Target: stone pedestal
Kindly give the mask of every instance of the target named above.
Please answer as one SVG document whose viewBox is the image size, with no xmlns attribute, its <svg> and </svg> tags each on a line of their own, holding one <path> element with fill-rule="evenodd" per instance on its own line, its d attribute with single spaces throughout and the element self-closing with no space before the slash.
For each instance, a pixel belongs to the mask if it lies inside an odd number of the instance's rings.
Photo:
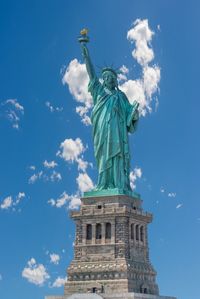
<svg viewBox="0 0 200 299">
<path fill-rule="evenodd" d="M 117 290 L 122 293 L 134 292 L 159 295 L 158 287 L 156 283 L 156 273 L 149 260 L 147 226 L 152 220 L 152 214 L 142 211 L 142 202 L 139 198 L 135 198 L 124 195 L 116 195 L 114 196 L 90 197 L 82 199 L 82 203 L 80 211 L 71 212 L 71 217 L 76 221 L 76 237 L 74 250 L 75 250 L 74 258 L 67 270 L 68 274 L 68 280 L 65 286 L 65 294 L 68 295 L 76 293 L 104 293 L 109 294 L 116 293 Z"/>
<path fill-rule="evenodd" d="M 156 273 L 150 261 L 149 255 L 147 226 L 152 220 L 152 214 L 145 212 L 142 208 L 142 202 L 140 198 L 126 195 L 114 195 L 110 196 L 85 197 L 81 199 L 82 204 L 79 211 L 74 211 L 70 214 L 76 224 L 76 234 L 74 250 L 74 258 L 69 266 L 67 270 L 68 278 L 64 288 L 64 297 L 46 297 L 46 299 L 96 299 L 100 298 L 111 299 L 176 299 L 171 297 L 159 296 L 159 290 L 156 281 Z"/>
<path fill-rule="evenodd" d="M 176 299 L 175 297 L 161 296 L 145 294 L 137 293 L 120 293 L 107 295 L 105 294 L 97 295 L 99 294 L 91 294 L 87 293 L 83 294 L 78 293 L 68 296 L 48 296 L 44 298 L 47 299 Z"/>
</svg>

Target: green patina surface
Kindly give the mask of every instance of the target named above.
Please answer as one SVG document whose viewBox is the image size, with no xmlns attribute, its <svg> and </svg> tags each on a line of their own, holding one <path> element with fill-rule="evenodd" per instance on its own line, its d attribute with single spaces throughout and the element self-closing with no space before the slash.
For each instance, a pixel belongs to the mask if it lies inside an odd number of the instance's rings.
<svg viewBox="0 0 200 299">
<path fill-rule="evenodd" d="M 133 196 L 134 192 L 131 190 L 129 177 L 130 171 L 130 151 L 129 146 L 128 133 L 132 133 L 136 130 L 136 126 L 139 118 L 138 109 L 139 104 L 135 102 L 131 105 L 126 96 L 118 87 L 117 74 L 115 70 L 111 68 L 104 68 L 102 71 L 103 83 L 101 83 L 96 75 L 86 44 L 89 40 L 85 31 L 79 39 L 86 67 L 90 80 L 88 89 L 92 96 L 94 105 L 91 116 L 91 120 L 93 127 L 93 134 L 94 152 L 98 169 L 98 181 L 95 190 L 85 193 L 84 196 L 95 196 L 116 195 L 123 194 Z"/>
<path fill-rule="evenodd" d="M 96 197 L 111 196 L 122 195 L 126 195 L 135 198 L 140 199 L 140 194 L 137 193 L 132 191 L 122 190 L 116 188 L 114 189 L 109 189 L 97 190 L 93 190 L 88 192 L 84 192 L 84 197 Z"/>
</svg>

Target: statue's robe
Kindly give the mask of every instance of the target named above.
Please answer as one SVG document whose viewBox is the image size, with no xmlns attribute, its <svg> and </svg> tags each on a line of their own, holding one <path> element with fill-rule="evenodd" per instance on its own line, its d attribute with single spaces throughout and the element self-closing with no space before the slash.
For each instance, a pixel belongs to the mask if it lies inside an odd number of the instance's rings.
<svg viewBox="0 0 200 299">
<path fill-rule="evenodd" d="M 117 188 L 121 190 L 130 190 L 129 171 L 130 173 L 130 158 L 128 136 L 128 132 L 132 133 L 135 131 L 138 118 L 138 111 L 137 109 L 138 105 L 135 101 L 132 106 L 123 92 L 117 89 L 110 91 L 99 82 L 98 78 L 95 78 L 89 82 L 88 89 L 93 98 L 94 105 L 91 117 L 91 119 L 93 126 L 93 132 L 94 152 L 98 168 L 99 175 L 98 178 L 97 190 Z"/>
</svg>

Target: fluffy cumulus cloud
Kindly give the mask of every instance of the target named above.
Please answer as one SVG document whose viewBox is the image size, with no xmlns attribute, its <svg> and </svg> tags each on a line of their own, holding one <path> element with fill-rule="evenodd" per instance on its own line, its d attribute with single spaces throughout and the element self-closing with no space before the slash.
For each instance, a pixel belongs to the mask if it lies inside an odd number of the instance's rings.
<svg viewBox="0 0 200 299">
<path fill-rule="evenodd" d="M 46 159 L 43 163 L 44 167 L 49 168 L 55 168 L 57 165 L 58 164 L 54 161 L 49 161 L 49 163 Z"/>
<path fill-rule="evenodd" d="M 29 184 L 33 184 L 37 181 L 39 180 L 43 180 L 45 182 L 51 181 L 52 182 L 58 182 L 63 179 L 62 178 L 62 177 L 60 173 L 54 170 L 49 173 L 46 173 L 42 170 L 32 175 L 31 176 L 28 181 Z M 51 167 L 46 167 L 49 168 L 53 168 Z"/>
<path fill-rule="evenodd" d="M 54 253 L 50 254 L 50 262 L 56 265 L 58 265 L 60 260 L 60 256 L 57 254 Z"/>
<path fill-rule="evenodd" d="M 11 196 L 9 196 L 5 198 L 2 202 L 0 206 L 2 210 L 4 210 L 8 209 L 12 206 L 13 202 L 13 200 Z"/>
<path fill-rule="evenodd" d="M 12 211 L 15 211 L 16 210 L 16 206 L 17 206 L 21 203 L 22 199 L 26 197 L 25 193 L 24 192 L 20 192 L 14 197 L 10 196 L 12 195 L 5 197 L 7 198 L 4 198 L 0 204 L 0 209 L 3 210 L 7 210 L 12 209 Z"/>
<path fill-rule="evenodd" d="M 89 164 L 91 166 L 93 165 L 84 160 L 83 159 L 82 155 L 86 148 L 84 146 L 81 139 L 79 138 L 77 138 L 74 140 L 70 138 L 71 139 L 65 139 L 60 145 L 60 149 L 57 153 L 57 156 L 59 156 L 65 160 L 66 161 L 71 163 L 76 162 L 78 166 L 78 170 L 85 172 Z"/>
<path fill-rule="evenodd" d="M 62 180 L 62 177 L 60 173 L 55 171 L 54 169 L 49 178 L 51 182 L 52 181 L 53 182 Z"/>
<path fill-rule="evenodd" d="M 52 199 L 48 200 L 48 203 L 52 206 L 56 206 L 54 207 L 60 208 L 67 204 L 68 201 L 70 197 L 65 191 L 56 199 L 50 198 Z"/>
<path fill-rule="evenodd" d="M 88 93 L 87 88 L 89 81 L 88 74 L 87 76 L 86 68 L 84 64 L 80 64 L 77 59 L 73 59 L 75 60 L 72 60 L 67 68 L 62 80 L 63 84 L 68 84 L 70 92 L 78 102 L 85 104 L 87 107 L 91 107 L 92 103 L 92 99 L 90 94 Z"/>
<path fill-rule="evenodd" d="M 160 75 L 160 68 L 156 65 L 151 65 L 154 58 L 154 52 L 151 43 L 154 32 L 150 28 L 147 20 L 143 20 L 137 19 L 134 23 L 132 28 L 128 31 L 127 36 L 128 40 L 135 45 L 134 49 L 132 52 L 133 59 L 134 57 L 142 69 L 142 77 L 135 80 L 131 79 L 127 80 L 120 85 L 120 87 L 126 94 L 131 104 L 135 100 L 140 103 L 139 110 L 141 115 L 145 116 L 147 112 L 151 112 L 152 110 L 151 106 L 153 98 L 155 94 L 159 89 Z M 157 107 L 157 98 L 155 98 Z"/>
<path fill-rule="evenodd" d="M 25 196 L 26 196 L 24 192 L 19 192 L 17 196 L 16 197 L 16 202 L 15 200 L 14 205 L 18 205 L 23 198 L 25 198 Z"/>
<path fill-rule="evenodd" d="M 150 45 L 154 32 L 149 28 L 148 21 L 147 19 L 143 20 L 137 19 L 134 23 L 132 28 L 128 31 L 127 35 L 127 39 L 131 41 L 133 43 L 135 43 L 135 48 L 132 52 L 132 56 L 136 59 L 139 64 L 144 66 L 151 62 L 154 58 L 154 54 L 153 50 Z"/>
<path fill-rule="evenodd" d="M 82 105 L 77 107 L 76 112 L 80 115 L 82 120 L 84 124 L 89 125 L 90 123 L 90 119 L 87 114 L 92 105 L 92 100 L 91 96 L 88 92 L 88 87 L 89 79 L 86 70 L 85 65 L 80 63 L 77 59 L 73 59 L 69 64 L 65 72 L 62 80 L 63 84 L 67 84 L 69 88 L 70 93 L 72 94 L 76 101 L 80 103 Z"/>
<path fill-rule="evenodd" d="M 143 69 L 143 85 L 145 93 L 147 97 L 147 99 L 151 99 L 152 95 L 156 92 L 158 88 L 158 84 L 160 80 L 160 69 L 158 66 L 154 66 L 152 67 L 148 66 Z"/>
<path fill-rule="evenodd" d="M 79 190 L 83 193 L 84 192 L 86 192 L 94 188 L 93 182 L 92 181 L 90 177 L 89 177 L 87 173 L 79 173 L 79 174 L 76 180 L 78 185 Z"/>
<path fill-rule="evenodd" d="M 81 154 L 83 153 L 85 149 L 82 142 L 80 138 L 76 138 L 75 140 L 71 139 L 66 139 L 61 143 L 60 147 L 60 151 L 58 151 L 57 155 L 64 159 L 66 161 L 68 161 L 73 162 L 77 160 L 80 155 Z"/>
<path fill-rule="evenodd" d="M 135 169 L 134 167 L 134 170 L 130 172 L 130 184 L 133 191 L 136 187 L 136 181 L 137 179 L 142 177 L 142 172 L 141 168 L 136 167 Z"/>
<path fill-rule="evenodd" d="M 78 209 L 81 203 L 81 202 L 79 194 L 73 195 L 68 195 L 65 191 L 56 199 L 52 199 L 54 198 L 49 199 L 48 202 L 51 206 L 58 208 L 65 206 L 71 210 Z"/>
<path fill-rule="evenodd" d="M 55 279 L 55 280 L 51 286 L 51 287 L 56 288 L 58 288 L 64 286 L 64 285 L 67 281 L 67 277 L 63 278 L 59 276 Z"/>
<path fill-rule="evenodd" d="M 76 113 L 80 115 L 81 119 L 81 120 L 86 126 L 91 125 L 91 120 L 87 113 L 89 112 L 89 107 L 85 106 L 77 106 L 76 109 Z"/>
<path fill-rule="evenodd" d="M 27 262 L 27 266 L 23 269 L 22 273 L 22 277 L 23 277 L 29 281 L 29 282 L 39 286 L 43 285 L 45 281 L 49 279 L 50 277 L 50 275 L 48 274 L 46 269 L 44 265 L 42 264 L 38 264 L 34 258 L 32 258 Z"/>
<path fill-rule="evenodd" d="M 142 79 L 132 80 L 131 79 L 126 81 L 121 85 L 120 84 L 120 89 L 125 93 L 128 98 L 131 104 L 132 103 L 135 101 L 139 102 L 140 103 L 140 107 L 145 107 L 146 105 L 146 99 L 144 90 L 143 85 Z"/>
<path fill-rule="evenodd" d="M 85 172 L 89 164 L 88 162 L 83 160 L 82 158 L 79 158 L 76 160 L 78 164 L 78 170 L 83 170 L 81 171 Z M 91 163 L 90 164 L 91 166 Z"/>
<path fill-rule="evenodd" d="M 69 207 L 70 210 L 74 210 L 78 209 L 81 204 L 80 196 L 78 194 L 70 196 Z"/>
<path fill-rule="evenodd" d="M 28 182 L 30 183 L 28 184 L 34 184 L 35 182 L 43 177 L 43 171 L 39 171 L 41 172 L 35 173 L 30 177 Z"/>
<path fill-rule="evenodd" d="M 127 79 L 127 74 L 129 73 L 129 69 L 124 65 L 121 65 L 123 66 L 119 69 L 118 78 L 119 82 L 122 81 L 126 81 Z"/>
<path fill-rule="evenodd" d="M 9 121 L 14 129 L 19 129 L 19 125 L 21 118 L 24 114 L 24 107 L 19 103 L 17 99 L 9 99 L 3 102 L 2 101 L 1 107 L 3 110 L 3 114 Z"/>
<path fill-rule="evenodd" d="M 124 65 L 121 67 L 118 75 L 119 85 L 120 89 L 125 92 L 130 102 L 136 101 L 140 103 L 139 109 L 140 115 L 145 116 L 147 113 L 152 111 L 152 103 L 154 99 L 156 108 L 158 105 L 158 98 L 154 95 L 159 91 L 160 73 L 160 66 L 153 64 L 153 62 L 155 55 L 151 44 L 154 33 L 150 28 L 147 19 L 142 20 L 138 19 L 133 24 L 133 25 L 127 33 L 127 39 L 135 46 L 131 54 L 141 68 L 142 74 L 141 78 L 134 79 L 130 78 L 128 80 L 129 71 L 128 67 Z M 62 80 L 63 84 L 67 84 L 71 93 L 77 102 L 83 104 L 76 107 L 76 111 L 80 116 L 83 123 L 87 125 L 91 124 L 90 118 L 88 117 L 88 113 L 92 105 L 92 100 L 90 95 L 88 92 L 88 83 L 89 79 L 86 70 L 85 65 L 80 63 L 77 59 L 73 59 L 67 67 Z"/>
</svg>

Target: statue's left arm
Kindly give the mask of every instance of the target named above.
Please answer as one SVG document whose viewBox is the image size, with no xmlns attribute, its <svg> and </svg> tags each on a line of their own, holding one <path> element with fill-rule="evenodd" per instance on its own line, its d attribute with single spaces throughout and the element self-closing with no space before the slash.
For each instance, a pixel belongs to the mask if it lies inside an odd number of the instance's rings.
<svg viewBox="0 0 200 299">
<path fill-rule="evenodd" d="M 137 123 L 139 119 L 139 114 L 138 110 L 139 104 L 138 102 L 134 101 L 132 105 L 130 103 L 129 106 L 130 104 L 128 111 L 129 109 L 127 117 L 127 126 L 128 132 L 133 133 L 136 129 Z"/>
</svg>

